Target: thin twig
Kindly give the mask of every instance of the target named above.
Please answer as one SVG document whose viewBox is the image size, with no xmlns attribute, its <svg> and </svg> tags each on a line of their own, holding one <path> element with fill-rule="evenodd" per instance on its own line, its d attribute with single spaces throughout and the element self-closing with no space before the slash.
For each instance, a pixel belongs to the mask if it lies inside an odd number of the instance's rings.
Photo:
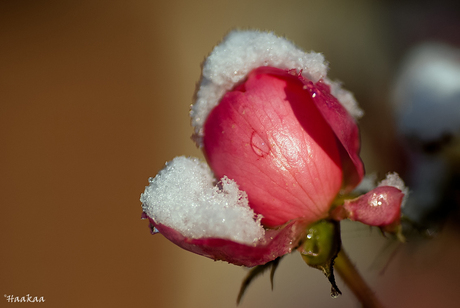
<svg viewBox="0 0 460 308">
<path fill-rule="evenodd" d="M 334 268 L 339 275 L 344 281 L 345 283 L 352 291 L 361 303 L 363 308 L 383 308 L 383 305 L 379 301 L 373 292 L 363 279 L 359 273 L 356 268 L 342 248 L 334 262 Z"/>
</svg>

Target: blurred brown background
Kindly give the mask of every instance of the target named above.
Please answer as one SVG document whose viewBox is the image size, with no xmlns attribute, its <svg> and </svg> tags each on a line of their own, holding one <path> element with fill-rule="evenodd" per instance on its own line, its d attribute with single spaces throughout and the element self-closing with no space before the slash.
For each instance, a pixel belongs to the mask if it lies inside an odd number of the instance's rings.
<svg viewBox="0 0 460 308">
<path fill-rule="evenodd" d="M 363 157 L 368 171 L 385 172 L 401 168 L 394 139 L 387 90 L 401 54 L 408 43 L 403 36 L 404 12 L 414 14 L 410 4 L 359 0 L 211 1 L 125 1 L 4 1 L 0 2 L 0 260 L 0 307 L 10 305 L 2 295 L 43 296 L 47 307 L 235 307 L 236 295 L 246 270 L 221 262 L 215 262 L 181 250 L 159 235 L 150 236 L 147 221 L 141 221 L 140 195 L 150 176 L 154 176 L 167 161 L 178 155 L 201 156 L 192 141 L 188 113 L 202 61 L 224 34 L 235 27 L 271 30 L 290 39 L 303 48 L 324 53 L 331 66 L 330 77 L 342 80 L 347 88 L 354 92 L 367 115 L 360 123 L 363 130 Z M 384 249 L 386 242 L 377 231 L 349 223 L 344 229 L 344 242 L 351 256 L 387 307 L 455 307 L 460 271 L 456 264 L 460 246 L 455 232 L 446 232 L 430 243 L 411 243 L 398 251 L 384 275 L 379 274 L 392 253 Z M 275 278 L 275 290 L 271 292 L 267 273 L 250 287 L 240 307 L 359 307 L 358 303 L 340 281 L 344 295 L 334 300 L 329 297 L 329 285 L 320 272 L 307 267 L 297 253 L 282 260 Z"/>
</svg>

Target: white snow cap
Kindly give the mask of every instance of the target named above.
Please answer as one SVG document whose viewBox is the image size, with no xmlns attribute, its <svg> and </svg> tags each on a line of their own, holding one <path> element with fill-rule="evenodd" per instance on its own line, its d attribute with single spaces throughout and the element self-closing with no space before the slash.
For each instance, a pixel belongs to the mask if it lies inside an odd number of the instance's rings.
<svg viewBox="0 0 460 308">
<path fill-rule="evenodd" d="M 260 222 L 263 217 L 256 215 L 248 205 L 248 201 L 246 193 L 240 190 L 235 182 L 226 177 L 222 178 L 220 183 L 216 186 L 212 172 L 207 164 L 195 158 L 182 157 L 175 157 L 171 162 L 166 163 L 166 167 L 154 178 L 149 179 L 150 185 L 146 187 L 140 198 L 144 212 L 157 223 L 165 225 L 174 229 L 186 237 L 193 238 L 220 238 L 227 239 L 237 242 L 250 245 L 264 236 L 264 230 Z"/>
<path fill-rule="evenodd" d="M 401 207 L 403 207 L 407 199 L 409 192 L 408 188 L 406 187 L 404 182 L 395 171 L 394 173 L 389 173 L 387 174 L 385 179 L 379 182 L 378 186 L 391 186 L 396 188 L 400 190 L 404 193 L 404 197 L 402 202 Z"/>
<path fill-rule="evenodd" d="M 322 54 L 313 52 L 306 53 L 289 41 L 270 32 L 253 31 L 231 31 L 220 44 L 215 47 L 204 63 L 202 71 L 202 77 L 196 95 L 196 103 L 192 106 L 190 114 L 196 134 L 200 137 L 202 133 L 202 127 L 209 113 L 219 102 L 223 95 L 246 77 L 249 72 L 259 67 L 268 66 L 289 70 L 294 69 L 304 77 L 314 82 L 323 79 L 330 85 L 332 94 L 337 97 L 352 116 L 359 117 L 363 114 L 351 93 L 341 88 L 340 83 L 330 81 L 326 78 L 328 66 Z"/>
</svg>

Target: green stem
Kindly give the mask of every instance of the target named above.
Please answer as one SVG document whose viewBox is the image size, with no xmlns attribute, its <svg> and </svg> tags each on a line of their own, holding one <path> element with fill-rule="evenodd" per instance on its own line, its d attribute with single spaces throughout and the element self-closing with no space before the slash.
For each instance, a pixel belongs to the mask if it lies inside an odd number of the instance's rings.
<svg viewBox="0 0 460 308">
<path fill-rule="evenodd" d="M 345 283 L 352 291 L 362 304 L 362 307 L 367 308 L 384 308 L 378 300 L 374 293 L 369 287 L 363 279 L 359 273 L 356 268 L 342 248 L 339 252 L 334 262 L 334 269 L 344 281 Z"/>
</svg>

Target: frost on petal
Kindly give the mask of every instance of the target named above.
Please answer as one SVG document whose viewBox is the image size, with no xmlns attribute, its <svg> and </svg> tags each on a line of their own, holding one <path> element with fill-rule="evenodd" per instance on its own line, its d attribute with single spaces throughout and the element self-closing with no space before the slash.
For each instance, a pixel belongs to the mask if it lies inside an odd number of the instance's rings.
<svg viewBox="0 0 460 308">
<path fill-rule="evenodd" d="M 150 185 L 146 187 L 144 192 L 141 196 L 142 207 L 147 216 L 151 218 L 155 224 L 166 226 L 175 230 L 188 239 L 217 238 L 229 240 L 244 244 L 252 244 L 264 236 L 264 230 L 260 223 L 261 217 L 257 217 L 249 206 L 246 193 L 238 189 L 238 185 L 232 180 L 225 177 L 216 186 L 213 175 L 207 164 L 202 162 L 195 158 L 177 157 L 172 161 L 167 163 L 165 168 L 154 178 L 149 179 Z"/>
<path fill-rule="evenodd" d="M 353 95 L 342 88 L 340 83 L 331 81 L 327 77 L 328 64 L 321 53 L 305 52 L 285 38 L 277 36 L 270 32 L 262 32 L 254 31 L 231 31 L 220 44 L 216 46 L 204 63 L 200 82 L 197 88 L 196 99 L 190 113 L 195 131 L 196 143 L 201 146 L 202 129 L 207 117 L 211 111 L 219 102 L 225 93 L 247 77 L 248 73 L 257 68 L 268 66 L 298 73 L 302 77 L 315 83 L 322 80 L 330 87 L 332 93 L 351 117 L 358 118 L 362 116 L 363 112 L 359 107 Z"/>
<path fill-rule="evenodd" d="M 231 31 L 220 44 L 216 46 L 204 63 L 201 80 L 196 95 L 196 101 L 191 110 L 192 124 L 197 135 L 201 137 L 201 130 L 210 111 L 217 105 L 224 94 L 245 78 L 250 71 L 259 67 L 268 66 L 286 70 L 295 70 L 299 72 L 306 78 L 315 82 L 322 78 L 326 77 L 327 65 L 322 54 L 313 52 L 307 53 L 300 49 L 291 42 L 270 32 L 248 31 Z"/>
<path fill-rule="evenodd" d="M 241 265 L 251 267 L 264 264 L 288 253 L 297 248 L 306 228 L 305 223 L 299 220 L 293 221 L 278 229 L 270 229 L 266 230 L 264 237 L 256 242 L 249 245 L 242 244 L 228 239 L 216 238 L 212 237 L 195 239 L 184 236 L 175 229 L 156 223 L 149 217 L 152 227 L 157 229 L 161 233 L 169 240 L 184 249 L 203 256 L 216 260 L 225 261 L 237 265 Z"/>
</svg>

